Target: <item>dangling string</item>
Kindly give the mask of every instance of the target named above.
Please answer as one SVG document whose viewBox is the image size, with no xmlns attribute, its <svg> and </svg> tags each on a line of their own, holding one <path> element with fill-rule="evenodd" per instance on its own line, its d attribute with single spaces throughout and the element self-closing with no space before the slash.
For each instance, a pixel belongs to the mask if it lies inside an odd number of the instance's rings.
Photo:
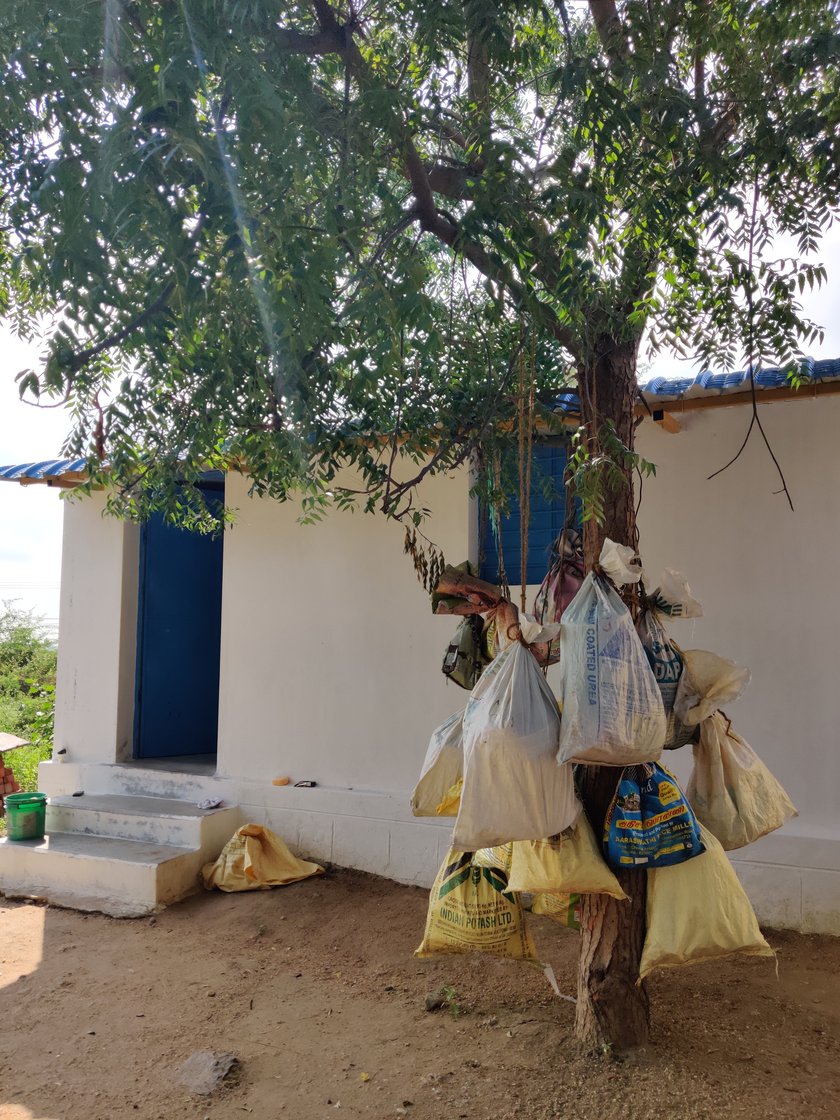
<svg viewBox="0 0 840 1120">
<path fill-rule="evenodd" d="M 526 360 L 523 342 L 524 328 L 521 328 L 519 357 L 518 361 L 519 379 L 518 411 L 520 535 L 520 552 L 521 556 L 520 577 L 521 586 L 520 603 L 522 612 L 526 612 L 528 544 L 530 521 L 530 502 L 533 448 L 533 436 L 535 401 L 535 376 L 536 350 L 535 331 L 531 331 L 529 352 Z"/>
</svg>

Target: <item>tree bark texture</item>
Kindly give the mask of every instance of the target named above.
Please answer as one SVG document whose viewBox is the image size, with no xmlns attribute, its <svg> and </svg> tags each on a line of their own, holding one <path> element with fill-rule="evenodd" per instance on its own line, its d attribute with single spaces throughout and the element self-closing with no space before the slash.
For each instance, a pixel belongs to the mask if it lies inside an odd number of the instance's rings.
<svg viewBox="0 0 840 1120">
<path fill-rule="evenodd" d="M 625 1049 L 646 1044 L 649 1030 L 649 1004 L 644 985 L 636 985 L 645 933 L 646 873 L 642 870 L 620 870 L 615 873 L 630 900 L 621 902 L 604 895 L 584 895 L 581 908 L 581 943 L 575 1028 L 578 1039 L 589 1047 Z M 629 449 L 633 448 L 637 342 L 620 343 L 606 336 L 597 340 L 592 357 L 578 366 L 578 382 L 583 418 L 591 452 L 598 453 L 603 424 L 610 420 L 620 441 Z M 619 543 L 636 546 L 635 511 L 631 471 L 624 469 L 625 484 L 613 487 L 605 494 L 605 514 L 602 526 L 588 521 L 584 526 L 584 550 L 587 569 L 597 562 L 605 536 Z M 606 766 L 581 766 L 578 773 L 580 795 L 597 836 L 602 834 L 604 820 L 622 770 Z"/>
</svg>

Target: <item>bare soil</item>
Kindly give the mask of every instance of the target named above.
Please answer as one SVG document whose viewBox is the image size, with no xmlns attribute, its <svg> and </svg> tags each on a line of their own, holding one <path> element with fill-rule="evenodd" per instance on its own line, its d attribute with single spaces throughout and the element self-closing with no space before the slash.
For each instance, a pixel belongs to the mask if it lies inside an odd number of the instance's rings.
<svg viewBox="0 0 840 1120">
<path fill-rule="evenodd" d="M 744 958 L 663 972 L 650 981 L 654 1031 L 650 1047 L 626 1058 L 581 1053 L 572 1039 L 574 1005 L 554 995 L 540 972 L 515 963 L 477 956 L 412 959 L 424 925 L 427 893 L 354 872 L 339 872 L 267 893 L 198 895 L 150 920 L 125 921 L 0 899 L 0 1116 L 4 1120 L 163 1120 L 254 1117 L 311 1120 L 341 1117 L 474 1120 L 706 1120 L 840 1117 L 840 940 L 770 932 L 768 938 L 778 953 L 778 979 L 773 960 Z M 234 1051 L 241 1063 L 237 1072 L 211 1097 L 194 1098 L 179 1084 L 177 1069 L 195 1050 Z M 543 919 L 531 918 L 539 952 L 554 965 L 561 991 L 573 995 L 578 936 Z M 424 997 L 446 986 L 454 1006 L 427 1013 Z"/>
</svg>

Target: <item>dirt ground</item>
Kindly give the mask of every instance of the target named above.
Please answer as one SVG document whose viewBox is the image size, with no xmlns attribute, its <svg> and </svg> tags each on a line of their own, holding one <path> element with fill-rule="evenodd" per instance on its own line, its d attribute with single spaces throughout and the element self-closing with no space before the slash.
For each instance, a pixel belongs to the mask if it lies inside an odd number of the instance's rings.
<svg viewBox="0 0 840 1120">
<path fill-rule="evenodd" d="M 0 899 L 0 1112 L 1 1120 L 165 1120 L 242 1117 L 324 1120 L 337 1116 L 383 1120 L 404 1115 L 415 1120 L 702 1120 L 840 1116 L 840 940 L 770 932 L 769 939 L 778 952 L 779 978 L 771 959 L 743 959 L 662 972 L 650 981 L 655 1034 L 647 1050 L 626 1060 L 580 1054 L 572 1040 L 574 1005 L 553 995 L 542 974 L 511 962 L 475 956 L 415 961 L 426 909 L 426 892 L 349 871 L 269 892 L 198 895 L 152 919 L 125 921 Z M 199 1049 L 235 1052 L 242 1065 L 213 1097 L 194 1098 L 178 1083 L 178 1066 Z M 577 935 L 540 918 L 531 918 L 538 950 L 555 968 L 561 991 L 573 995 Z M 424 998 L 446 985 L 457 1007 L 427 1013 Z"/>
</svg>

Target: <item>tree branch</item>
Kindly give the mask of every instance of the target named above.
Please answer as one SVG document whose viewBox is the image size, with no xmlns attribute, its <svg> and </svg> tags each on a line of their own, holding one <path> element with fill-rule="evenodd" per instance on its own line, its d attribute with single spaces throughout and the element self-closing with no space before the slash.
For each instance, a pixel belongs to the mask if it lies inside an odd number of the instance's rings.
<svg viewBox="0 0 840 1120">
<path fill-rule="evenodd" d="M 175 287 L 174 281 L 170 281 L 163 289 L 157 298 L 123 327 L 105 338 L 95 345 L 73 355 L 67 363 L 69 370 L 74 373 L 95 357 L 123 341 L 156 315 L 166 304 Z"/>
<path fill-rule="evenodd" d="M 614 0 L 588 0 L 590 10 L 598 35 L 606 54 L 614 62 L 622 61 L 626 58 L 628 47 L 625 31 Z"/>
</svg>

